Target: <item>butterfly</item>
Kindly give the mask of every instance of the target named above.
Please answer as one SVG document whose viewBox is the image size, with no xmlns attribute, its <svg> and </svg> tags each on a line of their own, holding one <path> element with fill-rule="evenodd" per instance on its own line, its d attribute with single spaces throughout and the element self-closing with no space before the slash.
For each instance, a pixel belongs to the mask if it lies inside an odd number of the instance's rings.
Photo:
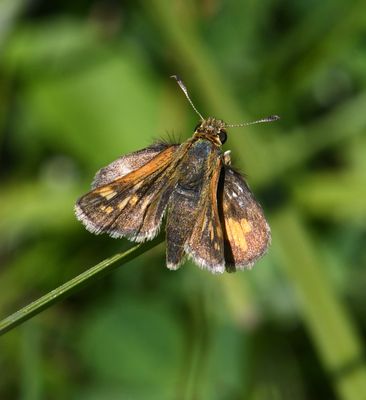
<svg viewBox="0 0 366 400">
<path fill-rule="evenodd" d="M 199 266 L 213 273 L 221 273 L 250 267 L 266 252 L 271 240 L 270 229 L 260 205 L 255 199 L 243 176 L 231 166 L 230 151 L 223 152 L 221 148 L 227 138 L 227 128 L 277 120 L 279 116 L 272 116 L 246 124 L 230 125 L 219 119 L 213 118 L 203 118 L 194 105 L 182 80 L 173 75 L 194 110 L 200 116 L 200 121 L 194 131 L 193 136 L 182 144 L 169 144 L 165 142 L 158 142 L 144 149 L 122 156 L 97 172 L 90 191 L 79 199 L 75 206 L 76 217 L 85 225 L 86 229 L 95 234 L 106 233 L 115 238 L 125 237 L 132 241 L 141 242 L 152 239 L 158 234 L 164 216 L 166 216 L 166 261 L 168 269 L 175 270 L 179 268 L 187 256 Z"/>
</svg>

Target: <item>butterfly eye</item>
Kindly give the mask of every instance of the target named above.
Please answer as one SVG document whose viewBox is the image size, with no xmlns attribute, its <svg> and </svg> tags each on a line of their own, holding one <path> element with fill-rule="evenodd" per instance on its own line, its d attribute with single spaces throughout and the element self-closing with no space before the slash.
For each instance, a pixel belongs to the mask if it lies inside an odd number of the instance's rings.
<svg viewBox="0 0 366 400">
<path fill-rule="evenodd" d="M 227 138 L 227 134 L 225 130 L 220 130 L 218 135 L 220 140 L 221 144 L 224 144 L 226 142 Z"/>
</svg>

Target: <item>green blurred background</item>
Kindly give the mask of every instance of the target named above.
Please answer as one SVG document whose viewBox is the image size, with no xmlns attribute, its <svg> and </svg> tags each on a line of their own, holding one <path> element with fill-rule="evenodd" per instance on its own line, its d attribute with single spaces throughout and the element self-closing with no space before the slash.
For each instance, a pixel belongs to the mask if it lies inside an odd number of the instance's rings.
<svg viewBox="0 0 366 400">
<path fill-rule="evenodd" d="M 276 400 L 281 399 L 366 399 L 365 339 L 366 335 L 366 5 L 364 1 L 326 0 L 322 2 L 301 0 L 229 1 L 215 0 L 91 1 L 1 0 L 0 5 L 0 263 L 0 319 L 113 254 L 130 248 L 130 242 L 89 234 L 73 215 L 74 201 L 87 190 L 96 170 L 123 154 L 148 146 L 154 139 L 173 135 L 183 140 L 190 136 L 198 119 L 170 75 L 174 73 L 182 76 L 200 112 L 235 123 L 278 113 L 283 118 L 277 123 L 230 130 L 225 149 L 233 149 L 234 164 L 243 170 L 265 210 L 274 236 L 269 253 L 250 271 L 215 276 L 187 262 L 178 272 L 166 269 L 163 243 L 0 338 L 0 399 L 208 399 Z"/>
</svg>

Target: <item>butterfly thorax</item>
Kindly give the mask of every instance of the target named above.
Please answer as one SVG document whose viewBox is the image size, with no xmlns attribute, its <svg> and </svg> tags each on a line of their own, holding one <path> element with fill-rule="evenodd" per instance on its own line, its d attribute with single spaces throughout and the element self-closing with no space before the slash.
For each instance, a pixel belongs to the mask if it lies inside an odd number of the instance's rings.
<svg viewBox="0 0 366 400">
<path fill-rule="evenodd" d="M 227 136 L 225 128 L 226 125 L 224 121 L 210 117 L 201 122 L 195 129 L 194 138 L 196 139 L 200 138 L 208 140 L 217 146 L 221 146 L 226 140 L 226 136 Z"/>
</svg>

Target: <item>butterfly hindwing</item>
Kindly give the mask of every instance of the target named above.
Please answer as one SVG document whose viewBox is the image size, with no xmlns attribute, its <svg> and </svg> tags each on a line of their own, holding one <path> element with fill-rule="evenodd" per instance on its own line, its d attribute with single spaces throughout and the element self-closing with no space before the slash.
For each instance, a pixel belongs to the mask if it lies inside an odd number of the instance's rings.
<svg viewBox="0 0 366 400">
<path fill-rule="evenodd" d="M 220 213 L 224 235 L 225 253 L 225 262 L 228 270 L 241 269 L 252 266 L 254 262 L 264 254 L 268 247 L 271 240 L 270 229 L 265 218 L 261 207 L 254 197 L 251 191 L 242 176 L 228 165 L 225 165 L 222 171 L 223 175 L 221 179 L 222 185 L 219 191 Z"/>
<path fill-rule="evenodd" d="M 171 145 L 156 153 L 152 151 L 142 151 L 123 157 L 99 172 L 94 181 L 94 189 L 79 199 L 76 205 L 76 216 L 92 233 L 107 233 L 114 237 L 127 237 L 131 240 L 142 241 L 153 238 L 157 233 L 172 189 L 170 178 L 174 171 L 171 167 L 174 156 L 179 146 Z M 115 179 L 116 170 L 127 170 L 132 167 L 132 171 L 121 177 Z M 110 182 L 100 186 L 103 182 Z"/>
<path fill-rule="evenodd" d="M 225 271 L 224 246 L 223 233 L 219 217 L 217 192 L 222 164 L 220 157 L 213 158 L 209 174 L 202 191 L 201 201 L 193 230 L 184 248 L 188 254 L 198 265 L 215 273 L 221 273 Z"/>
<path fill-rule="evenodd" d="M 208 231 L 210 226 L 215 230 L 215 221 L 210 219 L 213 215 L 209 204 L 211 200 L 210 193 L 216 190 L 217 179 L 213 177 L 216 164 L 219 160 L 219 151 L 210 141 L 200 140 L 192 144 L 188 149 L 177 168 L 177 176 L 179 176 L 175 189 L 169 201 L 166 230 L 167 244 L 167 264 L 170 269 L 177 269 L 183 260 L 185 253 L 192 257 L 200 266 L 209 268 L 217 264 L 217 260 L 211 256 L 210 251 L 215 254 L 217 245 L 211 249 L 210 245 L 214 243 L 209 236 L 213 234 L 217 237 L 213 231 Z M 202 224 L 207 222 L 206 232 L 201 233 Z M 216 200 L 216 195 L 212 197 Z"/>
</svg>

